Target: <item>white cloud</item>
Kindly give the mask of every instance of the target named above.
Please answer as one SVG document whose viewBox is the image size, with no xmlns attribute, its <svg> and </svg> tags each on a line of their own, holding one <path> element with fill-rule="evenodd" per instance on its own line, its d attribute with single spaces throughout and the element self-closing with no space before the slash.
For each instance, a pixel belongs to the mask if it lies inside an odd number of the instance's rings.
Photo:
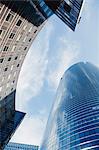
<svg viewBox="0 0 99 150">
<path fill-rule="evenodd" d="M 92 16 L 91 12 L 92 14 L 92 9 L 95 3 L 95 1 L 93 0 L 85 0 L 84 4 L 84 8 L 82 12 L 83 12 L 84 16 L 83 19 L 85 19 L 85 22 L 89 23 L 90 18 L 92 21 Z"/>
<path fill-rule="evenodd" d="M 37 37 L 34 42 L 29 51 L 22 67 L 18 82 L 17 89 L 16 100 L 17 108 L 23 110 L 28 114 L 29 111 L 27 107 L 29 100 L 39 94 L 43 86 L 46 73 L 47 66 L 48 62 L 49 42 L 49 41 L 53 28 L 52 24 L 46 24 L 44 29 L 43 30 L 45 31 L 41 31 L 40 36 Z M 26 116 L 14 135 L 11 141 L 15 142 L 33 144 L 38 145 L 40 144 L 44 129 L 45 129 L 46 122 L 47 118 L 45 116 L 44 118 L 45 110 L 38 110 L 38 114 L 35 116 L 33 115 L 32 117 L 27 115 Z M 42 40 L 43 38 L 43 42 Z"/>
<path fill-rule="evenodd" d="M 60 42 L 61 48 L 59 48 L 56 62 L 54 62 L 52 63 L 56 63 L 56 68 L 55 68 L 51 70 L 50 71 L 48 78 L 48 82 L 51 87 L 56 90 L 56 89 L 58 86 L 60 79 L 62 76 L 65 70 L 75 61 L 79 54 L 79 44 L 77 42 L 73 42 L 65 39 L 67 38 L 63 37 L 62 37 L 59 42 Z"/>
<path fill-rule="evenodd" d="M 37 38 L 34 43 L 34 45 L 32 45 L 29 51 L 22 67 L 18 82 L 17 89 L 17 93 L 16 97 L 17 101 L 17 107 L 20 109 L 26 109 L 27 102 L 33 97 L 38 95 L 41 90 L 41 89 L 43 85 L 46 71 L 48 60 L 49 42 L 50 36 L 53 28 L 52 24 L 46 24 L 45 28 L 42 35 L 38 37 Z M 43 38 L 43 42 L 42 40 Z"/>
</svg>

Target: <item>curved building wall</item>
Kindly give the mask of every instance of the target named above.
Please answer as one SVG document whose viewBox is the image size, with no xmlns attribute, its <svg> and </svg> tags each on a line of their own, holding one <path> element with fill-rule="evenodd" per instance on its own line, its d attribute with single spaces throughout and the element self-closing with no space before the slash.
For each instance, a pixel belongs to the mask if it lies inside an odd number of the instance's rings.
<svg viewBox="0 0 99 150">
<path fill-rule="evenodd" d="M 25 57 L 32 43 L 37 35 L 44 25 L 46 19 L 37 8 L 36 8 L 28 2 L 26 1 L 0 1 L 0 149 L 2 150 L 7 143 L 8 142 L 23 118 L 25 114 L 21 112 L 16 111 L 15 108 L 15 97 L 17 82 L 20 70 Z M 23 8 L 21 3 L 24 3 L 24 10 Z M 31 23 L 30 20 L 31 16 L 32 18 Z M 27 16 L 25 16 L 25 13 L 27 13 Z M 35 17 L 33 19 L 33 16 L 37 16 Z M 25 9 L 25 5 L 26 7 L 26 12 Z M 35 24 L 32 23 L 36 22 L 35 23 Z"/>
<path fill-rule="evenodd" d="M 99 148 L 99 69 L 89 63 L 78 63 L 69 68 L 65 73 L 63 77 L 60 82 L 55 101 L 51 110 L 51 111 L 46 128 L 42 145 L 41 146 L 40 150 L 87 150 L 91 149 L 98 150 Z"/>
<path fill-rule="evenodd" d="M 29 22 L 25 19 L 21 17 L 22 16 L 14 12 L 10 9 L 1 3 L 0 6 L 0 15 L 1 13 L 0 19 L 1 23 L 0 24 L 0 99 L 2 99 L 3 98 L 16 89 L 16 86 L 19 73 L 24 59 L 32 43 L 36 36 L 43 26 L 45 24 L 42 24 L 38 27 L 34 26 L 33 24 Z"/>
</svg>

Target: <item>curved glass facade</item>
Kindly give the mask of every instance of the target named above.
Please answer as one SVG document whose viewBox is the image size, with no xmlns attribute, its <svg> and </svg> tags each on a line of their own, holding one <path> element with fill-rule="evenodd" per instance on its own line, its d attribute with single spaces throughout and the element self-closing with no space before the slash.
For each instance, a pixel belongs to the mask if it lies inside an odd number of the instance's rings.
<svg viewBox="0 0 99 150">
<path fill-rule="evenodd" d="M 51 110 L 44 136 L 43 142 L 41 146 L 40 150 L 87 150 L 91 149 L 94 150 L 98 150 L 99 148 L 99 69 L 93 65 L 89 63 L 85 63 L 81 62 L 81 63 L 76 64 L 69 68 L 61 79 L 59 87 L 56 95 L 56 99 Z"/>
</svg>

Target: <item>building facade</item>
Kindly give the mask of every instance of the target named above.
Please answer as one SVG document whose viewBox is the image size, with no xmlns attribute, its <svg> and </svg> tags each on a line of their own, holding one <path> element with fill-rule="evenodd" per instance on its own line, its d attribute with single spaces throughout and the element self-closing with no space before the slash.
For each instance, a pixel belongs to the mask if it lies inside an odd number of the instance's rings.
<svg viewBox="0 0 99 150">
<path fill-rule="evenodd" d="M 54 13 L 57 15 L 60 14 L 64 16 L 59 16 L 66 24 L 65 15 L 69 11 L 69 14 L 72 14 L 72 10 L 69 5 L 68 1 L 64 1 L 64 2 L 59 0 L 59 2 L 52 5 L 52 1 L 42 0 L 21 0 L 23 1 L 11 0 L 6 1 L 4 0 L 0 0 L 0 149 L 3 149 L 6 144 L 9 140 L 22 120 L 25 114 L 25 113 L 20 112 L 15 110 L 15 97 L 17 82 L 20 70 L 25 57 L 33 41 L 44 25 L 47 19 Z M 79 7 L 78 15 L 79 14 L 81 6 L 82 6 L 82 1 L 80 1 L 79 6 L 77 2 L 77 4 Z M 76 5 L 73 0 L 72 3 L 72 7 L 76 6 Z M 75 27 L 75 23 L 73 26 L 74 28 L 69 27 L 73 30 Z M 68 11 L 65 14 L 64 10 Z M 61 4 L 62 6 L 64 8 L 61 8 Z"/>
<path fill-rule="evenodd" d="M 89 63 L 85 63 L 81 62 L 72 66 L 66 71 L 64 75 L 61 79 L 54 104 L 53 105 L 51 111 L 46 128 L 43 141 L 40 150 L 92 150 L 98 150 L 99 148 L 99 69 L 93 65 Z"/>
<path fill-rule="evenodd" d="M 12 142 L 8 143 L 4 150 L 38 150 L 38 146 L 25 144 L 17 143 L 10 143 Z"/>
<path fill-rule="evenodd" d="M 51 13 L 50 12 L 48 17 L 46 16 L 49 14 L 47 14 L 41 10 L 44 10 L 41 8 L 37 8 L 35 4 L 26 0 L 20 1 L 11 1 L 13 0 L 6 1 L 2 0 L 4 1 L 0 1 L 0 149 L 3 149 L 4 147 L 10 139 L 14 132 L 21 122 L 25 114 L 25 113 L 20 112 L 15 110 L 15 97 L 17 82 L 20 70 L 25 57 L 33 41 L 44 25 L 47 18 L 51 15 Z"/>
</svg>

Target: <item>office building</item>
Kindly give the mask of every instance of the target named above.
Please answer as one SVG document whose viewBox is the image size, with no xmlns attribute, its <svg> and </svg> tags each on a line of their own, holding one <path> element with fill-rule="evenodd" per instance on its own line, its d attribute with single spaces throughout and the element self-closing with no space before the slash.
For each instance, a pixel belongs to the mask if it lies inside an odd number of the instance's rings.
<svg viewBox="0 0 99 150">
<path fill-rule="evenodd" d="M 40 150 L 98 150 L 99 148 L 99 69 L 93 65 L 89 63 L 85 63 L 81 62 L 76 64 L 72 66 L 66 71 L 61 79 L 56 96 L 56 98 L 52 107 L 49 117 L 45 132 L 43 141 L 41 145 Z"/>
<path fill-rule="evenodd" d="M 6 146 L 4 150 L 38 150 L 38 146 L 26 144 L 16 143 L 9 142 Z"/>
<path fill-rule="evenodd" d="M 17 82 L 20 70 L 25 57 L 33 41 L 37 35 L 44 25 L 47 17 L 44 13 L 39 10 L 36 6 L 29 2 L 25 1 L 14 1 L 10 0 L 8 1 L 0 1 L 0 150 L 4 149 L 4 147 L 8 142 L 21 122 L 25 114 L 25 113 L 20 112 L 15 110 L 15 97 Z"/>
<path fill-rule="evenodd" d="M 74 31 L 75 31 L 76 26 L 79 21 L 81 17 L 80 14 L 82 7 L 84 3 L 84 0 L 50 0 L 52 1 L 48 0 L 45 0 L 45 2 L 53 12 L 54 13 L 65 23 L 68 27 Z"/>
</svg>

